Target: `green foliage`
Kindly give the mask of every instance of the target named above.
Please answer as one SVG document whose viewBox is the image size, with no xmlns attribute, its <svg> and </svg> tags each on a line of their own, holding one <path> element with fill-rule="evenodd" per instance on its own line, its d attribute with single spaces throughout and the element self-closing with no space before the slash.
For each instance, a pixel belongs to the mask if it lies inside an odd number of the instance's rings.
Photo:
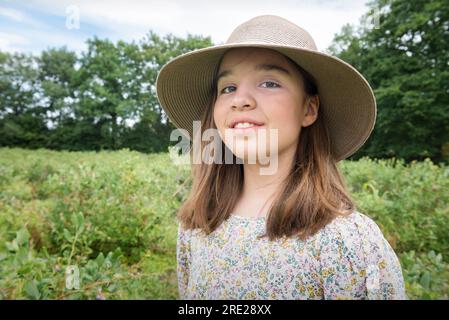
<svg viewBox="0 0 449 320">
<path fill-rule="evenodd" d="M 355 160 L 365 156 L 378 158 L 387 157 L 403 158 L 407 161 L 430 158 L 435 162 L 449 162 L 449 74 L 448 70 L 449 60 L 449 42 L 445 40 L 449 37 L 449 2 L 442 0 L 423 1 L 419 0 L 376 0 L 369 3 L 369 10 L 361 21 L 379 22 L 376 26 L 364 23 L 358 27 L 346 25 L 334 39 L 334 44 L 327 50 L 354 66 L 365 76 L 374 89 L 378 106 L 378 114 L 374 130 L 367 143 L 351 158 Z"/>
<path fill-rule="evenodd" d="M 174 299 L 178 297 L 176 271 L 176 212 L 191 189 L 189 167 L 173 165 L 168 153 L 146 155 L 125 149 L 115 152 L 58 152 L 46 150 L 32 151 L 2 148 L 0 155 L 0 299 Z M 429 160 L 407 164 L 402 159 L 374 160 L 363 158 L 357 161 L 342 161 L 339 165 L 359 211 L 373 218 L 399 257 L 402 266 L 408 297 L 412 299 L 448 299 L 449 262 L 447 226 L 449 222 L 449 167 L 434 164 Z M 79 289 L 66 288 L 66 270 L 70 265 L 79 268 Z"/>
<path fill-rule="evenodd" d="M 175 37 L 170 34 L 162 38 L 151 32 L 138 43 L 113 42 L 95 37 L 87 41 L 87 50 L 79 56 L 63 47 L 58 49 L 53 48 L 43 51 L 38 57 L 0 52 L 0 146 L 18 146 L 31 149 L 46 148 L 61 150 L 116 150 L 124 148 L 146 152 L 158 152 L 167 151 L 170 133 L 175 127 L 169 122 L 157 99 L 155 89 L 156 77 L 162 65 L 175 56 L 196 49 L 211 45 L 210 38 L 188 35 L 186 39 Z"/>
<path fill-rule="evenodd" d="M 417 256 L 413 249 L 412 251 L 401 254 L 400 259 L 404 272 L 404 276 L 406 284 L 406 290 L 410 299 L 443 299 L 447 300 L 449 297 L 449 264 L 444 262 L 441 253 L 437 254 L 432 250 L 427 253 L 422 253 Z"/>
<path fill-rule="evenodd" d="M 0 52 L 0 146 L 7 145 L 12 145 L 31 148 L 42 146 L 47 134 L 47 127 L 45 126 L 44 111 L 38 105 L 35 88 L 38 82 L 38 73 L 35 66 L 36 62 L 36 58 L 32 56 L 24 54 L 12 54 Z"/>
<path fill-rule="evenodd" d="M 127 150 L 95 153 L 38 151 L 33 152 L 17 149 L 1 149 L 0 162 L 1 183 L 0 220 L 0 298 L 7 299 L 111 299 L 176 298 L 177 292 L 176 274 L 173 267 L 176 263 L 175 252 L 175 230 L 174 218 L 181 201 L 174 197 L 180 173 L 179 168 L 172 167 L 164 168 L 169 161 L 167 154 L 145 155 Z M 67 290 L 65 269 L 73 265 L 79 267 L 80 289 Z"/>
<path fill-rule="evenodd" d="M 348 182 L 351 194 L 359 205 L 361 211 L 366 212 L 378 222 L 387 234 L 387 238 L 394 248 L 402 252 L 414 250 L 421 252 L 427 252 L 434 250 L 444 255 L 445 261 L 449 261 L 449 254 L 447 247 L 449 240 L 449 234 L 446 229 L 449 222 L 449 194 L 445 191 L 449 190 L 449 170 L 447 166 L 434 164 L 428 159 L 422 162 L 414 161 L 407 166 L 402 159 L 376 160 L 363 158 L 357 161 L 343 161 L 340 166 Z"/>
</svg>

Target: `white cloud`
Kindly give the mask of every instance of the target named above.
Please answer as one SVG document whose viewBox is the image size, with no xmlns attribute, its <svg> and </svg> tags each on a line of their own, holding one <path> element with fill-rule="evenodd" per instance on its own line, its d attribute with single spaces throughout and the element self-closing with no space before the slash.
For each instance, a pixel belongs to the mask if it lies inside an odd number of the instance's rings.
<svg viewBox="0 0 449 320">
<path fill-rule="evenodd" d="M 27 38 L 16 34 L 12 34 L 8 33 L 0 32 L 0 47 L 2 51 L 14 52 L 15 51 L 23 51 L 23 48 L 30 44 Z"/>
<path fill-rule="evenodd" d="M 36 28 L 40 28 L 45 27 L 45 24 L 33 18 L 21 11 L 15 9 L 3 7 L 0 7 L 0 16 L 6 17 L 7 19 Z"/>
<path fill-rule="evenodd" d="M 94 1 L 82 0 L 63 0 L 59 1 L 43 0 L 21 1 L 25 6 L 44 13 L 65 17 L 67 6 L 75 6 L 79 8 L 80 18 L 80 29 L 83 30 L 83 23 L 95 26 L 107 31 L 112 40 L 122 39 L 126 41 L 140 40 L 150 29 L 161 35 L 169 33 L 184 37 L 189 33 L 198 35 L 211 36 L 214 43 L 224 42 L 236 26 L 255 16 L 263 14 L 272 14 L 282 16 L 309 31 L 316 43 L 319 50 L 323 51 L 330 45 L 335 33 L 339 32 L 345 23 L 358 24 L 359 18 L 368 10 L 365 6 L 366 1 L 353 0 L 281 1 L 270 1 L 266 0 L 252 1 L 230 0 L 221 2 L 201 0 L 179 1 L 157 0 L 149 1 L 129 0 L 125 1 L 111 0 L 98 0 Z"/>
<path fill-rule="evenodd" d="M 57 32 L 52 32 L 37 30 L 21 29 L 14 33 L 0 32 L 0 50 L 8 52 L 18 52 L 38 54 L 43 50 L 45 50 L 51 47 L 59 48 L 65 45 L 70 49 L 78 52 L 85 51 L 87 47 L 84 40 L 71 38 L 66 35 L 68 34 Z"/>
<path fill-rule="evenodd" d="M 19 22 L 23 22 L 25 19 L 25 15 L 21 12 L 17 10 L 9 8 L 6 8 L 0 7 L 0 15 L 8 18 Z"/>
</svg>

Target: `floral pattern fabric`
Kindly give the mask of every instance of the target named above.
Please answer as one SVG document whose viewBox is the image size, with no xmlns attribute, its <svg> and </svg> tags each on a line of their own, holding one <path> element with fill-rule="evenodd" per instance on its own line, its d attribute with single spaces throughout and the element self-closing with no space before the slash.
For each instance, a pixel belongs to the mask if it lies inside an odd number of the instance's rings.
<svg viewBox="0 0 449 320">
<path fill-rule="evenodd" d="M 304 241 L 296 238 L 284 238 L 270 241 L 266 238 L 256 239 L 264 233 L 266 220 L 262 218 L 251 218 L 232 215 L 207 237 L 200 229 L 185 230 L 178 224 L 177 253 L 177 270 L 180 299 L 256 299 L 260 300 L 297 299 L 389 299 L 401 300 L 407 299 L 401 267 L 398 258 L 376 223 L 369 217 L 355 210 L 350 216 L 336 218 L 313 236 Z"/>
</svg>

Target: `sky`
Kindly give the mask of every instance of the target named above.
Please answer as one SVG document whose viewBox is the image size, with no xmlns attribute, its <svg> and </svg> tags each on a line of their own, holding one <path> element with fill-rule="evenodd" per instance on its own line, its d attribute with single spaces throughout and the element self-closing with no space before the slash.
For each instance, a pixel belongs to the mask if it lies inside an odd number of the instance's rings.
<svg viewBox="0 0 449 320">
<path fill-rule="evenodd" d="M 78 53 L 86 50 L 86 40 L 95 36 L 109 39 L 114 42 L 121 40 L 128 42 L 141 40 L 151 30 L 162 36 L 170 33 L 176 36 L 185 37 L 189 34 L 195 35 L 210 36 L 214 44 L 224 43 L 236 26 L 258 15 L 271 14 L 280 16 L 307 30 L 314 39 L 319 51 L 324 51 L 330 45 L 335 34 L 339 32 L 345 23 L 358 24 L 362 15 L 367 11 L 366 0 L 283 0 L 259 1 L 247 0 L 210 1 L 202 0 L 150 0 L 146 1 L 136 0 L 119 1 L 113 0 L 63 0 L 59 1 L 41 0 L 18 1 L 8 0 L 0 0 L 0 51 L 17 52 L 38 54 L 43 50 L 53 47 L 58 48 L 64 46 Z"/>
</svg>

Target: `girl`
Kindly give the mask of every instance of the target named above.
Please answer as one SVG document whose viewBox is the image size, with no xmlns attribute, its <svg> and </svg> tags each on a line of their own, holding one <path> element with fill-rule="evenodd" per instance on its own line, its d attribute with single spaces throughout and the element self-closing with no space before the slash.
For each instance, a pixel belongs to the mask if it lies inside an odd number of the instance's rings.
<svg viewBox="0 0 449 320">
<path fill-rule="evenodd" d="M 178 211 L 177 268 L 180 299 L 406 299 L 403 277 L 399 260 L 377 225 L 371 218 L 357 211 L 335 164 L 353 154 L 368 138 L 374 126 L 376 114 L 376 106 L 373 92 L 366 80 L 351 66 L 337 58 L 318 52 L 311 36 L 303 29 L 280 17 L 268 15 L 254 18 L 237 27 L 225 44 L 193 51 L 172 60 L 161 69 L 157 81 L 157 92 L 161 105 L 178 128 L 183 128 L 191 135 L 192 121 L 201 119 L 201 133 L 210 128 L 217 129 L 222 147 L 232 152 L 234 163 L 217 163 L 192 165 L 193 183 L 190 196 Z M 267 145 L 257 137 L 242 134 L 264 130 L 276 130 L 276 141 L 268 140 L 269 144 L 276 143 L 277 168 L 274 175 L 262 175 L 260 170 L 263 166 L 258 156 L 253 164 L 249 159 L 261 150 L 267 152 Z M 233 141 L 247 139 L 245 144 L 238 146 Z M 202 141 L 201 150 L 206 146 Z"/>
</svg>

